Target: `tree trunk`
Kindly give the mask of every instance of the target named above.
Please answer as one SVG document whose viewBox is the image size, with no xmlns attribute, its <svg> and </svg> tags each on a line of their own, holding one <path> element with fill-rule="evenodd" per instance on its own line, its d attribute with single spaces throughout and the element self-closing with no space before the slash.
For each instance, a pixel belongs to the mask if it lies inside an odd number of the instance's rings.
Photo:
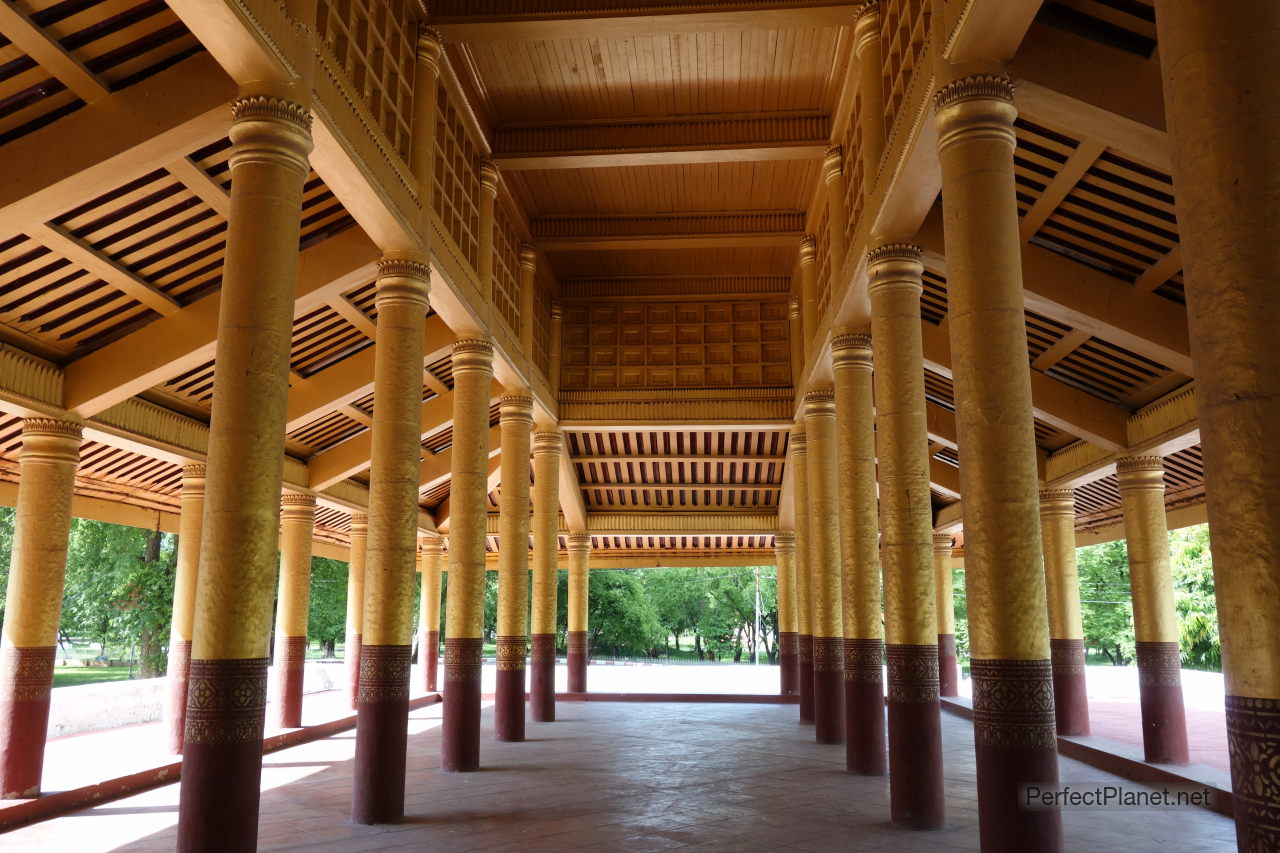
<svg viewBox="0 0 1280 853">
<path fill-rule="evenodd" d="M 139 632 L 139 666 L 138 677 L 143 679 L 156 677 L 163 674 L 162 656 L 155 626 L 147 626 Z M 158 529 L 150 532 L 140 561 L 147 564 L 159 562 L 160 557 L 160 548 L 163 534 Z"/>
</svg>

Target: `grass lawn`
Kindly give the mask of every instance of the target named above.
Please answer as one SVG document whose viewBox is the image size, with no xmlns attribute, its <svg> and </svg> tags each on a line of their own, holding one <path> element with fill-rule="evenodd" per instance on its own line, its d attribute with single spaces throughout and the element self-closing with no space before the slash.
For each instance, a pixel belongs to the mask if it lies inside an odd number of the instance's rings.
<svg viewBox="0 0 1280 853">
<path fill-rule="evenodd" d="M 53 687 L 59 687 L 110 681 L 127 680 L 130 676 L 129 667 L 68 667 L 58 666 L 54 668 Z"/>
</svg>

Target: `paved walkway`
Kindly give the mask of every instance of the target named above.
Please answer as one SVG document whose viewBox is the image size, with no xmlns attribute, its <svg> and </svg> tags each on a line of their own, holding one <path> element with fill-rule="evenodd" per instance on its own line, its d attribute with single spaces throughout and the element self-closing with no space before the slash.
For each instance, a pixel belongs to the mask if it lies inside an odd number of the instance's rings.
<svg viewBox="0 0 1280 853">
<path fill-rule="evenodd" d="M 925 853 L 978 849 L 972 729 L 968 722 L 943 714 L 949 818 L 945 830 L 927 833 L 903 831 L 887 823 L 887 783 L 844 773 L 842 748 L 813 744 L 811 727 L 798 725 L 794 706 L 561 703 L 556 724 L 529 723 L 529 742 L 503 745 L 493 741 L 491 709 L 484 710 L 481 773 L 449 774 L 439 772 L 439 705 L 411 713 L 407 820 L 394 826 L 360 827 L 348 822 L 353 732 L 265 756 L 259 849 L 341 853 L 382 850 L 483 851 L 735 851 L 921 851 Z M 169 786 L 15 831 L 2 838 L 8 853 L 168 852 L 174 847 L 178 786 Z M 1198 807 L 1160 810 L 1065 812 L 1068 849 L 1175 852 L 1233 850 L 1234 827 L 1230 820 Z M 1081 785 L 1122 784 L 1118 779 L 1069 759 L 1060 761 L 1063 781 Z"/>
</svg>

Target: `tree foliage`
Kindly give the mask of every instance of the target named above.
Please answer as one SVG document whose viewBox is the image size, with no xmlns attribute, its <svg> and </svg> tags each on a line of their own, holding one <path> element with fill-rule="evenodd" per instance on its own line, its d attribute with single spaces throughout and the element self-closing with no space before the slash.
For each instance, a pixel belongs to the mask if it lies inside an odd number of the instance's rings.
<svg viewBox="0 0 1280 853">
<path fill-rule="evenodd" d="M 348 571 L 348 564 L 337 560 L 316 557 L 312 559 L 308 624 L 308 643 L 317 643 L 323 648 L 326 658 L 335 656 L 337 642 L 343 640 L 345 635 Z"/>
</svg>

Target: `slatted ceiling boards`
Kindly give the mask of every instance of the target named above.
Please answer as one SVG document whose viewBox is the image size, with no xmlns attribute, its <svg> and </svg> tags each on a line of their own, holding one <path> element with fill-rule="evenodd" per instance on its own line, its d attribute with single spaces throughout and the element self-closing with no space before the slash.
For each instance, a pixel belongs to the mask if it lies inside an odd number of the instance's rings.
<svg viewBox="0 0 1280 853">
<path fill-rule="evenodd" d="M 467 45 L 487 92 L 489 112 L 495 124 L 541 123 L 570 120 L 790 111 L 830 113 L 836 96 L 832 79 L 838 36 L 837 28 L 801 28 L 793 29 L 707 32 L 508 42 L 478 42 Z"/>
<path fill-rule="evenodd" d="M 1078 145 L 1076 140 L 1037 124 L 1021 116 L 1015 120 L 1015 131 L 1017 142 L 1014 159 L 1016 192 L 1020 215 L 1025 215 L 1031 208 L 1045 189 L 1055 178 Z"/>
<path fill-rule="evenodd" d="M 1152 0 L 1053 0 L 1045 3 L 1037 17 L 1041 21 L 1093 39 L 1099 42 L 1148 58 L 1153 55 L 1156 44 L 1155 16 Z"/>
<path fill-rule="evenodd" d="M 921 300 L 921 314 L 923 319 L 935 325 L 939 325 L 946 316 L 948 308 L 946 285 L 945 279 L 927 268 L 923 273 L 923 290 Z"/>
<path fill-rule="evenodd" d="M 454 386 L 453 376 L 452 355 L 441 358 L 437 361 L 427 365 L 426 370 L 449 389 L 452 390 Z"/>
<path fill-rule="evenodd" d="M 789 276 L 796 263 L 797 249 L 789 247 L 745 247 L 733 248 L 701 249 L 695 252 L 680 250 L 547 252 L 547 257 L 559 278 L 596 278 L 626 276 L 710 276 L 733 275 L 764 276 Z"/>
<path fill-rule="evenodd" d="M 1165 502 L 1168 509 L 1201 502 L 1204 495 L 1204 475 L 1201 445 L 1195 445 L 1164 457 Z M 1117 478 L 1114 474 L 1075 489 L 1077 529 L 1087 530 L 1108 526 L 1124 520 Z"/>
<path fill-rule="evenodd" d="M 291 367 L 303 377 L 308 377 L 372 345 L 373 341 L 329 306 L 322 306 L 294 320 L 294 333 L 291 357 Z"/>
<path fill-rule="evenodd" d="M 955 412 L 954 389 L 951 379 L 927 369 L 924 372 L 926 401 L 949 411 Z M 1058 450 L 1076 441 L 1076 437 L 1068 434 L 1038 419 L 1033 419 L 1037 446 L 1050 451 Z M 946 502 L 951 502 L 949 496 Z"/>
<path fill-rule="evenodd" d="M 429 509 L 433 510 L 439 506 L 449 494 L 450 490 L 450 482 L 446 480 L 434 487 L 420 493 L 420 504 Z"/>
<path fill-rule="evenodd" d="M 595 535 L 591 537 L 592 549 L 603 551 L 672 551 L 745 550 L 773 549 L 773 535 L 758 535 L 706 536 L 702 535 L 658 536 Z"/>
<path fill-rule="evenodd" d="M 300 248 L 304 249 L 316 244 L 354 225 L 354 220 L 318 175 L 312 170 L 304 186 L 300 238 Z"/>
<path fill-rule="evenodd" d="M 362 433 L 368 429 L 367 425 L 339 412 L 332 412 L 286 435 L 286 443 L 290 450 L 298 455 L 306 457 L 314 455 Z"/>
<path fill-rule="evenodd" d="M 1042 421 L 1037 419 L 1033 421 L 1037 446 L 1051 452 L 1059 450 L 1075 442 L 1076 438 Z"/>
<path fill-rule="evenodd" d="M 1030 361 L 1034 362 L 1038 359 L 1047 351 L 1071 332 L 1071 327 L 1034 312 L 1026 310 L 1025 315 Z"/>
</svg>

